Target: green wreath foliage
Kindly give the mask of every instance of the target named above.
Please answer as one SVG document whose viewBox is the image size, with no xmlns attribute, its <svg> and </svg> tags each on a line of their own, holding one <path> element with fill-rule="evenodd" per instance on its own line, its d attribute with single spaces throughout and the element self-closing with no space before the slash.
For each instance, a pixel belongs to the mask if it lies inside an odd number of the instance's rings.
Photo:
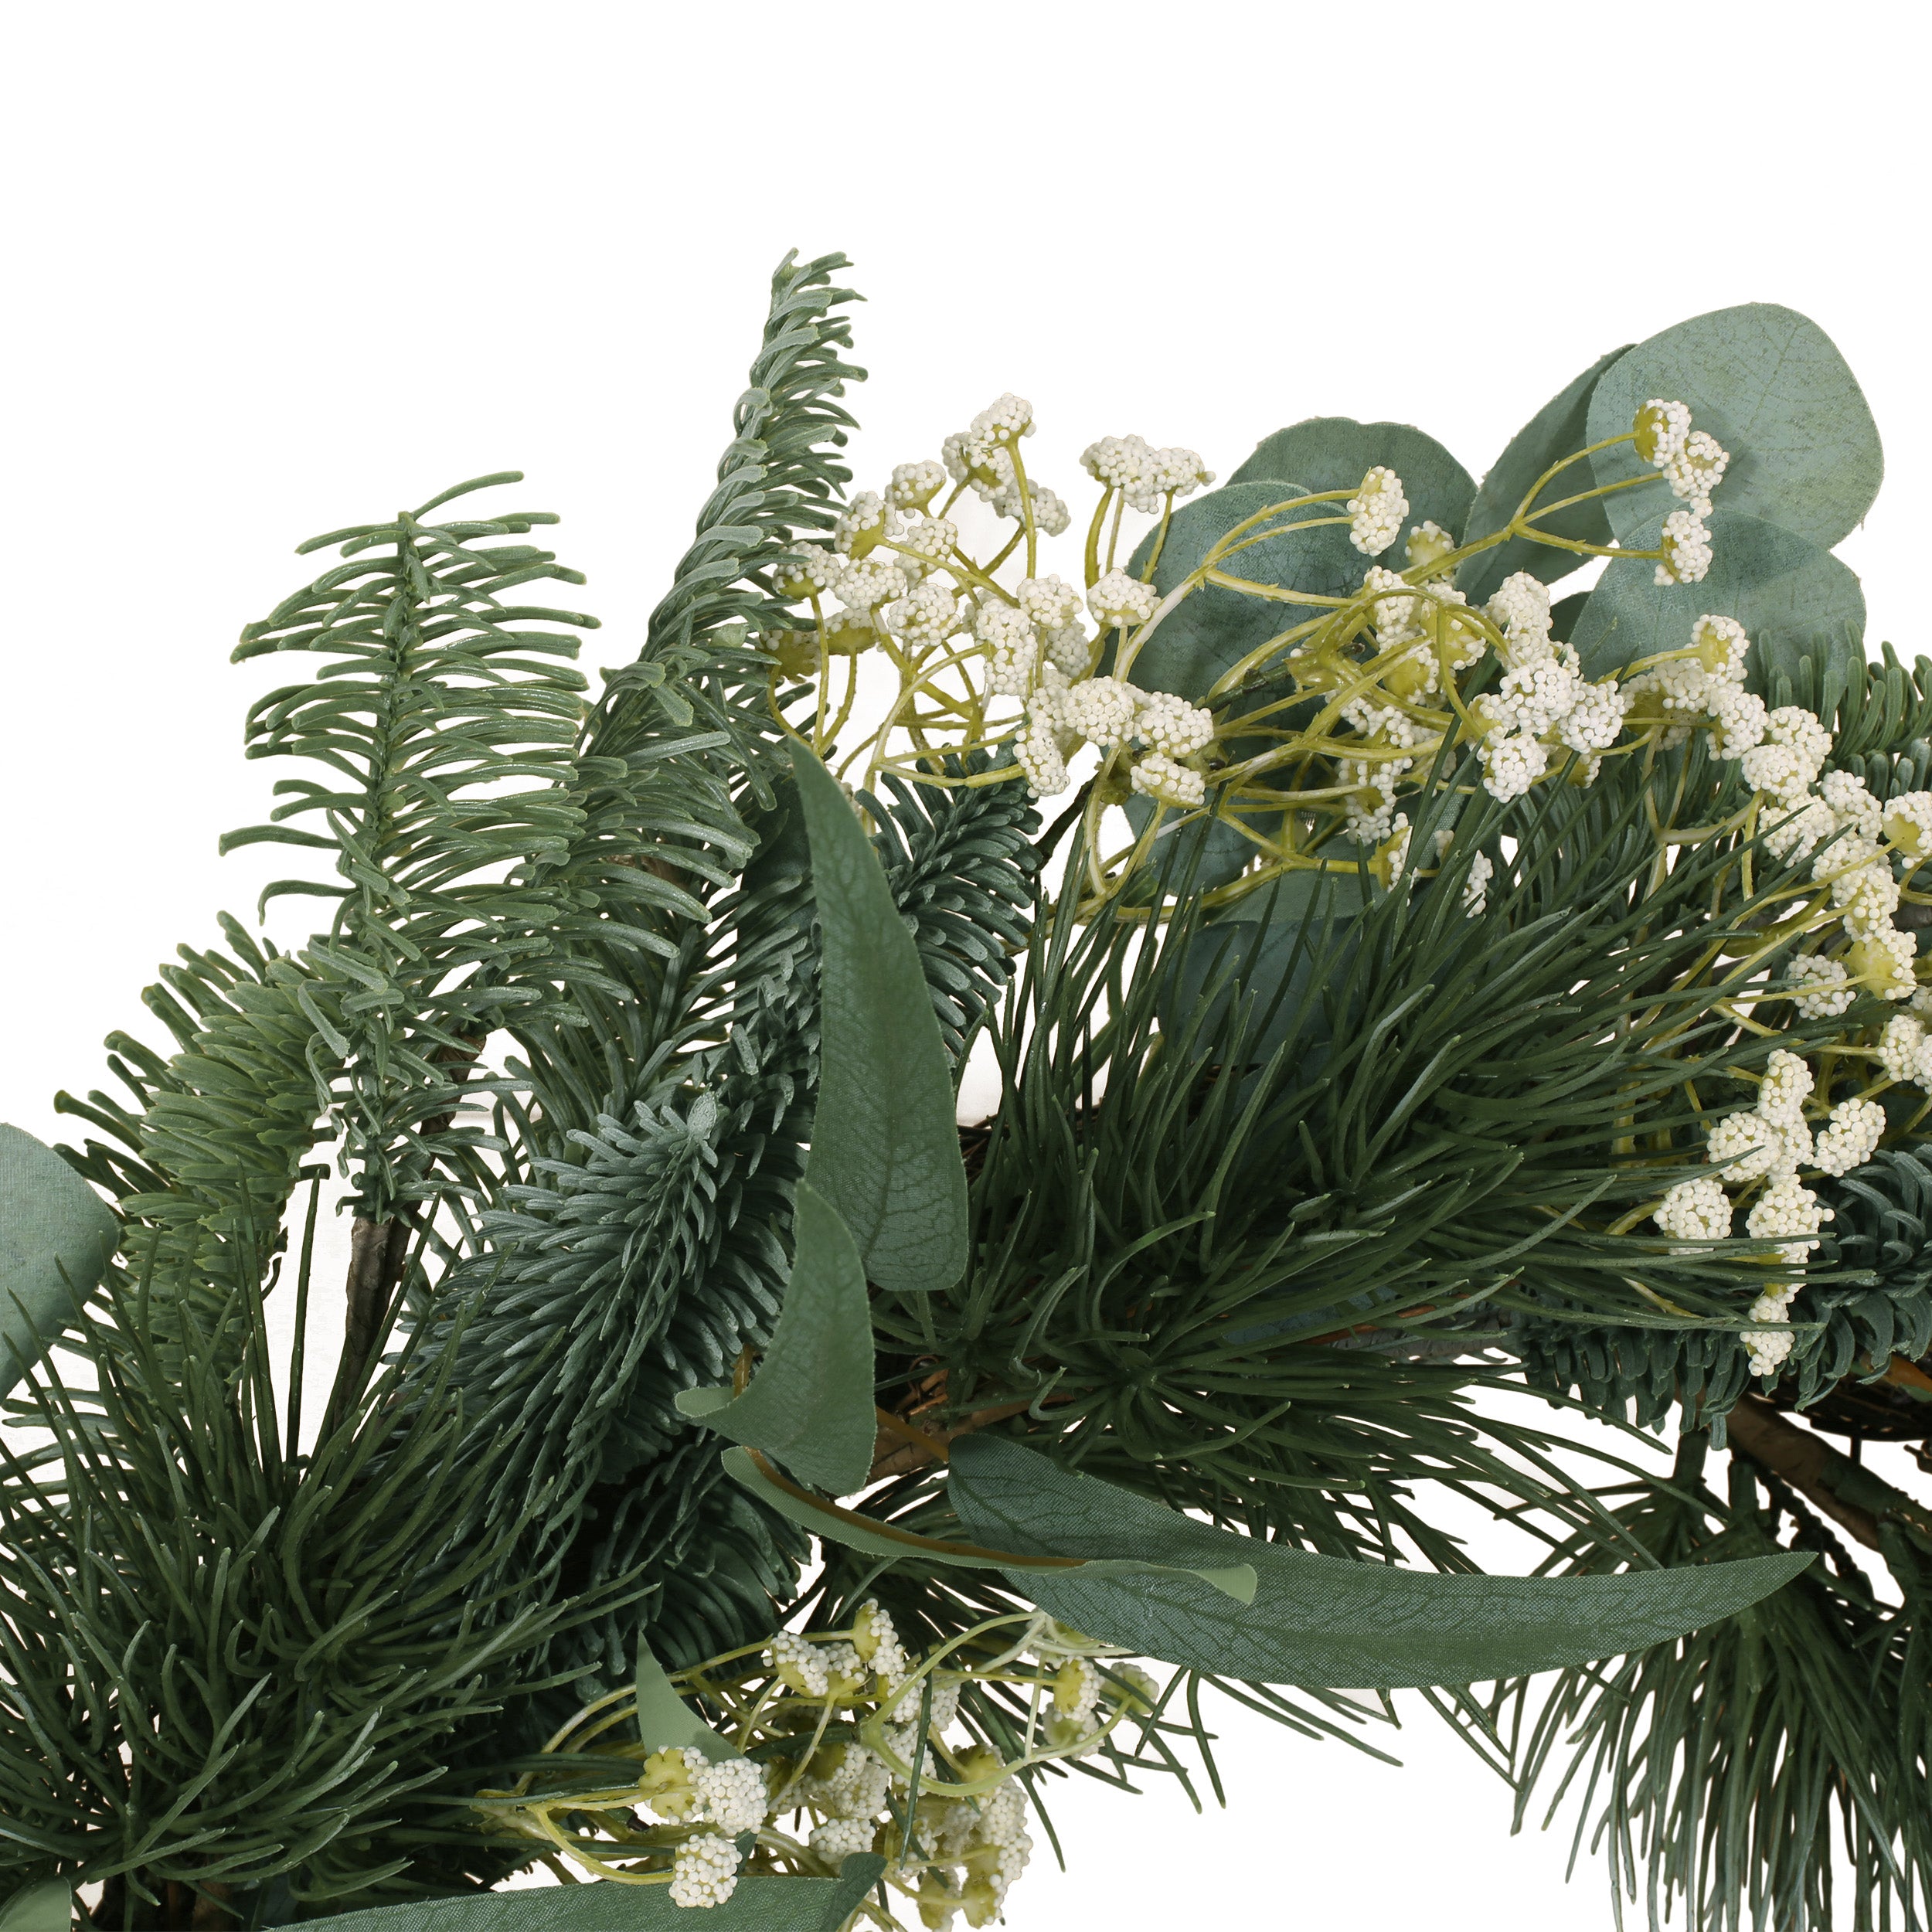
<svg viewBox="0 0 1932 1932">
<path fill-rule="evenodd" d="M 1552 1589 L 1693 1571 L 1679 1636 L 1549 1679 L 1428 1685 L 1425 1695 L 1521 1795 L 1540 1778 L 1607 1844 L 1655 1924 L 1832 1924 L 1833 1842 L 1855 1887 L 1851 1923 L 1915 1923 L 1932 1864 L 1926 1828 L 1926 1569 L 1932 1535 L 1916 1504 L 1839 1456 L 1799 1479 L 1762 1445 L 1932 1352 L 1932 1148 L 1896 1083 L 1882 1094 L 1886 1145 L 1818 1185 L 1832 1219 L 1815 1252 L 1685 1237 L 1652 1218 L 1712 1123 L 1755 1104 L 1774 1056 L 1862 1039 L 1896 1009 L 1854 975 L 1837 1011 L 1791 1005 L 1810 848 L 1783 842 L 1711 730 L 1655 727 L 1641 756 L 1569 753 L 1520 797 L 1492 785 L 1488 751 L 1452 730 L 1398 770 L 1376 821 L 1361 774 L 1403 749 L 1328 695 L 1372 665 L 1378 597 L 1433 600 L 1423 628 L 1448 662 L 1488 599 L 1611 554 L 1600 582 L 1548 614 L 1592 673 L 1629 665 L 1705 607 L 1753 632 L 1750 688 L 1832 734 L 1832 768 L 1882 805 L 1932 778 L 1932 661 L 1867 662 L 1856 580 L 1829 549 L 1869 504 L 1879 473 L 1869 413 L 1835 349 L 1804 318 L 1760 304 L 1699 319 L 1601 359 L 1538 413 L 1480 487 L 1420 430 L 1318 417 L 1267 437 L 1223 491 L 1165 451 L 1160 522 L 1115 573 L 1108 483 L 1088 542 L 1089 581 L 1177 614 L 1139 658 L 1121 614 L 1091 641 L 1089 696 L 1116 672 L 1153 699 L 1175 755 L 1104 749 L 1100 770 L 1050 827 L 1051 725 L 905 675 L 916 751 L 845 762 L 862 838 L 884 881 L 869 938 L 821 890 L 829 691 L 865 621 L 827 617 L 828 536 L 858 560 L 883 509 L 846 495 L 855 366 L 838 255 L 781 265 L 716 481 L 637 656 L 594 694 L 573 667 L 594 618 L 533 597 L 581 577 L 528 540 L 549 512 L 481 509 L 513 471 L 301 547 L 339 553 L 243 633 L 236 653 L 319 660 L 260 701 L 246 728 L 250 757 L 299 760 L 266 822 L 230 835 L 328 855 L 328 876 L 270 886 L 263 903 L 311 896 L 328 927 L 291 952 L 223 916 L 221 950 L 187 946 L 145 996 L 169 1043 L 106 1042 L 121 1090 L 58 1097 L 90 1131 L 60 1151 L 118 1219 L 1 1264 L 38 1298 L 5 1332 L 22 1376 L 0 1489 L 0 1889 L 131 1932 L 475 1903 L 536 1855 L 477 1821 L 485 1786 L 553 1798 L 611 1760 L 568 1740 L 605 1705 L 634 1696 L 635 1760 L 736 1709 L 709 1663 L 758 1651 L 788 1621 L 970 1654 L 978 1634 L 1074 1584 L 1104 1607 L 1116 1571 L 1148 1600 L 1226 1621 L 1308 1556 L 1372 1593 L 1423 1566 L 1484 1597 L 1454 1526 L 1470 1505 L 1516 1527 Z M 896 1039 L 998 1078 L 991 1114 L 961 1131 L 969 1260 L 957 1281 L 864 1285 L 794 1225 L 800 1188 L 822 1205 L 842 1124 L 819 1117 L 844 946 L 898 955 L 911 940 Z M 1158 1699 L 1110 1678 L 1139 1742 L 1035 1763 L 1037 1709 L 995 1670 L 953 1688 L 995 1760 L 1026 1759 L 1022 1783 L 1082 1774 L 1125 1788 L 1197 1753 L 1216 1791 L 1205 1685 L 1307 1736 L 1358 1741 L 1375 1707 L 1332 1687 L 1207 1667 L 1207 1640 Z M 869 1307 L 874 1412 L 842 1416 L 842 1440 L 881 1425 L 862 1508 L 843 1511 L 708 1421 L 812 1323 L 808 1282 Z M 1713 519 L 1723 568 L 1676 583 L 1627 419 L 1654 387 L 1747 442 L 1745 488 Z M 760 1866 L 730 1923 L 838 1926 L 919 1839 L 923 1759 L 876 1856 Z M 1015 522 L 1042 609 L 1068 587 L 1032 575 L 1054 500 L 1019 468 L 1015 398 L 953 442 L 954 496 L 970 486 Z M 325 1153 L 354 1226 L 349 1321 L 327 1407 L 301 1410 Z M 1095 1512 L 1086 1544 L 988 1549 L 987 1471 L 1055 1465 L 1060 1505 Z M 1364 587 L 1359 510 L 1379 463 L 1412 471 L 1410 579 Z M 1767 1281 L 1804 1292 L 1768 1377 L 1750 1338 Z M 267 1310 L 294 1304 L 294 1395 L 278 1393 Z M 1532 531 L 1527 508 L 1553 468 L 1595 478 Z M 1628 1453 L 1587 1452 L 1565 1419 L 1582 1411 L 1624 1429 Z M 660 1891 L 594 1901 L 648 1931 L 672 1914 Z M 1785 1002 L 1774 1030 L 1712 960 L 1750 956 L 1757 999 Z M 1456 705 L 1501 692 L 1501 663 L 1470 655 Z M 1668 1474 L 1638 1434 L 1675 1417 L 1681 1441 Z M 1102 815 L 1124 805 L 1134 842 L 1109 855 Z M 942 1877 L 919 1892 L 936 1912 L 968 1902 Z"/>
</svg>

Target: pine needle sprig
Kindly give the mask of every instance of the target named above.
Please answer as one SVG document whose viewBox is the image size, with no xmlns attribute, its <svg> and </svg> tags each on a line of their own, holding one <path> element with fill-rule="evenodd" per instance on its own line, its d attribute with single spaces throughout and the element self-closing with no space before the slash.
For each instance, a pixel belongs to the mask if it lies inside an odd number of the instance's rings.
<svg viewBox="0 0 1932 1932">
<path fill-rule="evenodd" d="M 852 344 L 850 318 L 834 311 L 860 297 L 831 281 L 848 259 L 835 253 L 800 264 L 792 250 L 774 271 L 762 342 L 733 414 L 733 436 L 718 464 L 716 487 L 699 514 L 696 537 L 675 570 L 672 587 L 653 611 L 640 660 L 611 677 L 587 737 L 591 751 L 621 757 L 631 750 L 638 693 L 668 687 L 703 728 L 726 732 L 750 792 L 762 804 L 770 803 L 770 750 L 777 743 L 767 699 L 770 661 L 747 641 L 769 625 L 789 621 L 770 583 L 770 569 L 788 556 L 798 536 L 830 529 L 850 471 L 837 456 L 855 420 L 837 400 L 866 372 L 842 359 Z"/>
<path fill-rule="evenodd" d="M 447 1866 L 447 1800 L 437 1794 L 458 1730 L 551 1685 L 541 1655 L 558 1630 L 597 1606 L 555 1601 L 538 1584 L 492 1578 L 503 1552 L 546 1499 L 539 1492 L 464 1548 L 452 1544 L 450 1523 L 491 1481 L 506 1445 L 478 1438 L 445 1388 L 398 1420 L 396 1366 L 355 1388 L 308 1451 L 299 1454 L 300 1413 L 279 1411 L 259 1293 L 244 1288 L 211 1325 L 193 1302 L 173 1311 L 188 1328 L 156 1331 L 145 1284 L 111 1289 L 104 1318 L 83 1315 L 79 1338 L 98 1372 L 91 1390 L 47 1379 L 32 1388 L 29 1419 L 51 1437 L 54 1475 L 37 1477 L 10 1451 L 0 1501 L 0 1869 L 19 1883 L 59 1867 L 108 1886 L 98 1924 L 147 1923 L 162 1887 L 185 1887 L 226 1906 L 275 1882 L 295 1902 L 401 1896 L 425 1889 L 422 1860 Z"/>
<path fill-rule="evenodd" d="M 324 767 L 328 780 L 283 779 L 271 821 L 228 835 L 223 849 L 269 841 L 332 852 L 342 883 L 277 880 L 262 896 L 313 893 L 340 902 L 332 927 L 301 954 L 316 980 L 303 1001 L 315 1029 L 311 1063 L 358 1185 L 361 1218 L 378 1224 L 454 1185 L 487 1188 L 470 1130 L 449 1119 L 481 1040 L 512 1013 L 554 1002 L 563 985 L 601 975 L 556 937 L 586 924 L 585 900 L 536 883 L 533 869 L 565 862 L 584 814 L 572 796 L 584 680 L 572 668 L 582 614 L 504 600 L 533 580 L 583 580 L 533 545 L 492 543 L 556 519 L 546 512 L 439 525 L 423 519 L 443 502 L 515 477 L 509 473 L 460 485 L 393 522 L 333 532 L 301 549 L 339 545 L 345 560 L 245 631 L 236 658 L 297 651 L 335 660 L 317 680 L 273 691 L 250 707 L 248 755 L 298 757 Z M 627 897 L 702 911 L 687 893 L 648 874 L 634 881 Z M 650 951 L 668 950 L 661 936 L 631 923 L 604 920 L 603 934 Z M 290 822 L 319 818 L 324 831 Z"/>
<path fill-rule="evenodd" d="M 1654 1932 L 1681 1900 L 1689 1924 L 1713 1932 L 1821 1932 L 1836 1923 L 1833 1864 L 1841 1857 L 1850 1868 L 1849 1923 L 1859 1929 L 1921 1923 L 1932 1877 L 1924 1774 L 1932 1740 L 1925 1685 L 1924 1628 L 1932 1546 L 1896 1527 L 1886 1532 L 1884 1559 L 1903 1601 L 1888 1604 L 1822 1521 L 1770 1471 L 1734 1455 L 1723 1497 L 1702 1480 L 1706 1437 L 1684 1437 L 1672 1476 L 1634 1485 L 1614 1503 L 1621 1524 L 1662 1560 L 1674 1564 L 1728 1560 L 1785 1546 L 1815 1550 L 1819 1560 L 1790 1586 L 1740 1614 L 1639 1656 L 1499 1687 L 1492 1715 L 1511 1737 L 1519 1782 L 1519 1829 L 1539 1782 L 1553 1779 L 1544 1825 L 1569 1801 L 1577 1806 L 1575 1852 L 1590 1838 L 1607 1850 L 1614 1909 L 1641 1896 Z M 1587 1573 L 1617 1561 L 1587 1533 L 1566 1545 L 1549 1566 L 1557 1573 Z"/>
</svg>

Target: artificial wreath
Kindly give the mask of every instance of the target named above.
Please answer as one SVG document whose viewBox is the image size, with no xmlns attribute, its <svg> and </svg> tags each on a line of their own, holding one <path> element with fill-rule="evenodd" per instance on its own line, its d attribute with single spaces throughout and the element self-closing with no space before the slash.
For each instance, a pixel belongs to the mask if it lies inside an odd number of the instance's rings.
<svg viewBox="0 0 1932 1932">
<path fill-rule="evenodd" d="M 248 713 L 247 754 L 287 762 L 267 821 L 227 836 L 324 855 L 262 895 L 320 899 L 324 929 L 290 952 L 224 916 L 219 947 L 185 947 L 145 998 L 167 1042 L 109 1036 L 112 1089 L 58 1100 L 86 1131 L 60 1150 L 0 1129 L 0 1286 L 12 1427 L 0 1498 L 0 1932 L 332 1923 L 345 1932 L 978 1926 L 1026 1914 L 1020 1878 L 1062 1777 L 1212 1778 L 1212 1699 L 1352 1742 L 1413 1685 L 1519 1790 L 1569 1794 L 1623 1890 L 1712 1928 L 1831 1924 L 1835 1856 L 1855 1880 L 1846 1923 L 1917 1925 L 1932 1859 L 1924 1617 L 1932 1514 L 1858 1461 L 1858 1444 L 1930 1435 L 1932 1041 L 1917 938 L 1932 914 L 1932 665 L 1867 658 L 1858 580 L 1832 551 L 1876 495 L 1879 446 L 1855 379 L 1814 324 L 1766 304 L 1707 315 L 1601 358 L 1531 418 L 1481 482 L 1413 427 L 1318 417 L 1267 436 L 1224 482 L 1191 450 L 1108 434 L 1086 450 L 1087 520 L 1026 464 L 1032 406 L 1009 393 L 872 491 L 846 493 L 849 328 L 834 257 L 784 264 L 714 489 L 638 655 L 591 694 L 572 662 L 593 619 L 543 600 L 577 583 L 493 475 L 302 546 L 335 554 L 236 649 L 321 660 Z M 353 1231 L 341 1336 L 309 1321 L 318 1215 L 333 1175 Z M 1522 1532 L 1525 1576 L 1478 1574 L 1451 1526 L 1472 1502 Z M 338 1363 L 323 1413 L 302 1410 L 304 1362 L 326 1348 Z M 968 1061 L 997 1077 L 988 1117 L 958 1123 Z M 1617 1424 L 1619 1451 L 1566 1440 L 1577 1414 Z"/>
</svg>

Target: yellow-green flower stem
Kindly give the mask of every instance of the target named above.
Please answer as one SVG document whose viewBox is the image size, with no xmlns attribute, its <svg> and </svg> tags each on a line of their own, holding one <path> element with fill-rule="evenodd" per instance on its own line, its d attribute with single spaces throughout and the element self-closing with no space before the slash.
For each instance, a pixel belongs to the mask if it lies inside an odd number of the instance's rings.
<svg viewBox="0 0 1932 1932">
<path fill-rule="evenodd" d="M 1029 579 L 1037 574 L 1037 537 L 1032 497 L 1026 471 L 1019 437 L 1012 437 L 1007 446 L 1020 499 L 1026 555 L 1026 574 Z M 1010 543 L 1002 556 L 1011 553 Z"/>
<path fill-rule="evenodd" d="M 1114 567 L 1119 536 L 1125 509 L 1125 492 L 1119 492 L 1115 501 L 1112 524 L 1109 536 L 1106 568 L 1110 570 Z"/>
<path fill-rule="evenodd" d="M 1148 558 L 1141 573 L 1141 581 L 1151 583 L 1171 529 L 1174 501 L 1173 492 L 1165 495 L 1160 520 L 1153 534 Z"/>
<path fill-rule="evenodd" d="M 1110 505 L 1117 506 L 1114 527 L 1117 532 L 1121 511 L 1124 507 L 1124 495 L 1116 505 L 1117 492 L 1112 486 L 1104 487 L 1090 519 L 1083 553 L 1084 587 L 1090 591 L 1102 574 L 1099 556 L 1100 541 Z M 1112 544 L 1109 543 L 1108 567 L 1111 567 Z"/>
</svg>

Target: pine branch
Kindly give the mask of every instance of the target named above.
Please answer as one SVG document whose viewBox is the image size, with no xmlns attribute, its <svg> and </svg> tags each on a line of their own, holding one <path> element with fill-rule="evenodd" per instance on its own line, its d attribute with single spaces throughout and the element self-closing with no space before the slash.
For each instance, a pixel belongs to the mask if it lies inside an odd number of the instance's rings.
<svg viewBox="0 0 1932 1932">
<path fill-rule="evenodd" d="M 83 1315 L 78 1338 L 98 1371 L 97 1389 L 36 1388 L 30 1417 L 53 1438 L 53 1478 L 39 1479 L 9 1452 L 0 1509 L 0 1870 L 17 1883 L 59 1869 L 83 1883 L 107 1881 L 129 1923 L 205 1900 L 250 1917 L 249 1896 L 275 1886 L 284 1918 L 324 1901 L 381 1900 L 500 1876 L 502 1862 L 449 1830 L 456 1808 L 440 1787 L 460 1732 L 550 1687 L 542 1654 L 573 1616 L 595 1614 L 596 1600 L 568 1604 L 501 1570 L 502 1556 L 547 1501 L 534 1492 L 459 1549 L 448 1526 L 492 1481 L 506 1447 L 471 1432 L 446 1389 L 425 1383 L 406 1419 L 392 1403 L 400 1368 L 351 1392 L 342 1420 L 298 1454 L 297 1419 L 279 1414 L 260 1298 L 250 1282 L 210 1321 L 192 1301 L 162 1332 L 141 1290 L 111 1289 L 104 1318 Z"/>
<path fill-rule="evenodd" d="M 58 1111 L 85 1120 L 108 1138 L 63 1151 L 77 1168 L 117 1200 L 130 1224 L 123 1251 L 134 1257 L 155 1307 L 158 1331 L 168 1329 L 173 1303 L 191 1302 L 204 1323 L 215 1320 L 239 1289 L 254 1285 L 274 1251 L 272 1236 L 320 1134 L 315 1124 L 336 1066 L 318 1043 L 304 1001 L 312 996 L 313 976 L 304 966 L 253 941 L 236 920 L 221 916 L 229 954 L 180 949 L 181 965 L 162 968 L 162 984 L 147 989 L 145 1002 L 172 1032 L 179 1050 L 167 1059 L 123 1032 L 108 1036 L 111 1067 L 130 1090 L 138 1111 L 97 1090 L 83 1102 L 63 1092 L 56 1097 Z"/>
<path fill-rule="evenodd" d="M 1818 1554 L 1811 1570 L 1752 1609 L 1679 1641 L 1614 1663 L 1560 1672 L 1547 1684 L 1499 1685 L 1491 1717 L 1513 1741 L 1521 1826 L 1535 1786 L 1566 1757 L 1543 1821 L 1550 1821 L 1570 1790 L 1579 1792 L 1576 1849 L 1588 1838 L 1606 1851 L 1614 1898 L 1637 1895 L 1641 1869 L 1653 1927 L 1680 1897 L 1689 1924 L 1706 1932 L 1741 1932 L 1746 1920 L 1784 1932 L 1825 1932 L 1833 1923 L 1833 1865 L 1849 1863 L 1859 1925 L 1910 1923 L 1932 1875 L 1926 1772 L 1932 1728 L 1926 1690 L 1924 1618 L 1932 1571 L 1916 1532 L 1900 1522 L 1880 1526 L 1879 1543 L 1903 1600 L 1889 1605 L 1784 1476 L 1745 1456 L 1732 1458 L 1728 1497 L 1719 1498 L 1701 1480 L 1707 1437 L 1689 1434 L 1669 1480 L 1635 1484 L 1615 1502 L 1617 1522 L 1662 1562 L 1678 1565 L 1749 1556 L 1788 1543 Z M 1600 1536 L 1581 1534 L 1549 1566 L 1563 1574 L 1602 1571 L 1623 1560 Z M 1763 1438 L 1780 1467 L 1811 1480 L 1807 1460 L 1769 1434 Z M 1734 1414 L 1740 1437 L 1764 1420 L 1756 1398 L 1747 1397 Z M 1855 1530 L 1867 1503 L 1869 1494 L 1848 1514 Z M 1847 1498 L 1825 1488 L 1838 1517 Z"/>
</svg>

